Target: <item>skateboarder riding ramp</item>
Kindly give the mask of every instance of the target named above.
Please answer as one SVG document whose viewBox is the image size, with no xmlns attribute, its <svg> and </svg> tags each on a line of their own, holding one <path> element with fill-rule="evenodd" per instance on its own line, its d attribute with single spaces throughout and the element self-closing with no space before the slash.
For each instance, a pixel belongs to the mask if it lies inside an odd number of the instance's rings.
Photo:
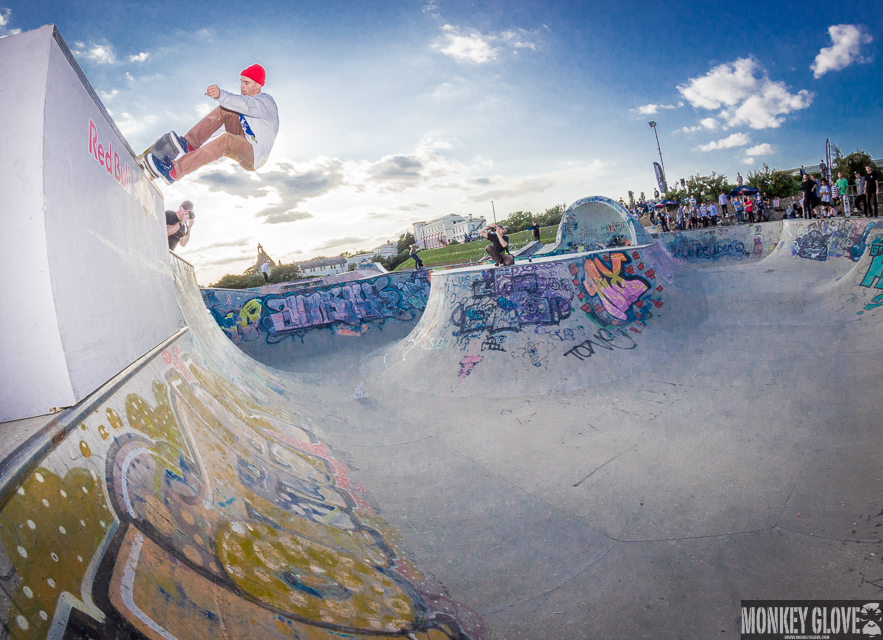
<svg viewBox="0 0 883 640">
<path fill-rule="evenodd" d="M 205 302 L 191 266 L 166 250 L 160 193 L 145 177 L 53 26 L 0 40 L 0 80 L 14 89 L 18 72 L 43 88 L 4 104 L 34 144 L 1 146 L 2 174 L 28 177 L 6 192 L 16 214 L 0 251 L 13 300 L 31 313 L 1 315 L 3 421 L 60 411 L 20 444 L 9 422 L 2 424 L 8 447 L 0 465 L 0 617 L 6 637 L 26 639 L 384 638 L 451 639 L 738 638 L 742 599 L 878 601 L 883 580 L 880 403 L 883 236 L 869 221 L 789 221 L 716 232 L 670 234 L 655 242 L 634 233 L 635 244 L 542 257 L 510 268 L 477 267 L 433 273 L 428 299 L 422 284 L 404 277 L 251 304 L 254 355 L 278 360 L 274 369 L 248 357 L 220 327 Z M 414 320 L 423 311 L 415 330 L 361 359 L 347 349 L 366 321 Z M 336 348 L 321 368 L 300 366 L 297 342 L 310 330 L 334 333 L 310 346 Z M 604 233 L 624 234 L 601 196 L 581 201 L 605 216 Z"/>
</svg>

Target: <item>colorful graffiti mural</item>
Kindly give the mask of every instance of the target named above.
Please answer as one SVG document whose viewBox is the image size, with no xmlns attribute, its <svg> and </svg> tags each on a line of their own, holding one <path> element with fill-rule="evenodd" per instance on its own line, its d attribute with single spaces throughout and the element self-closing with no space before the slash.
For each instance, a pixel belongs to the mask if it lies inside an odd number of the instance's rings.
<svg viewBox="0 0 883 640">
<path fill-rule="evenodd" d="M 0 510 L 0 585 L 8 596 L 3 614 L 9 638 L 178 638 L 480 638 L 483 627 L 479 616 L 450 600 L 441 587 L 425 575 L 400 551 L 398 532 L 377 515 L 365 490 L 329 447 L 316 436 L 308 418 L 293 411 L 298 403 L 289 390 L 271 391 L 282 379 L 262 382 L 263 395 L 251 395 L 248 384 L 221 375 L 199 345 L 198 328 L 174 340 L 93 409 L 73 417 L 67 436 L 33 469 Z M 228 360 L 246 357 L 227 342 Z M 252 362 L 247 374 L 253 382 L 263 371 Z"/>
<path fill-rule="evenodd" d="M 452 309 L 447 325 L 459 345 L 465 345 L 471 338 L 488 336 L 483 342 L 485 350 L 505 351 L 503 334 L 520 332 L 524 328 L 535 326 L 551 326 L 570 316 L 572 293 L 567 285 L 567 278 L 561 264 L 555 263 L 520 266 L 516 269 L 484 270 L 475 275 L 461 276 L 450 301 Z"/>
<path fill-rule="evenodd" d="M 830 258 L 848 258 L 857 262 L 864 253 L 868 236 L 877 223 L 864 220 L 831 219 L 802 223 L 792 223 L 798 228 L 793 240 L 791 250 L 792 256 L 825 262 Z"/>
<path fill-rule="evenodd" d="M 380 325 L 388 321 L 415 324 L 425 308 L 429 292 L 428 272 L 415 271 L 398 274 L 387 274 L 369 279 L 325 286 L 305 292 L 276 293 L 257 296 L 252 292 L 233 292 L 226 290 L 202 289 L 203 300 L 218 324 L 234 343 L 239 344 L 264 338 L 269 345 L 290 337 L 302 337 L 310 331 L 326 329 L 341 335 L 362 335 L 370 325 Z"/>
<path fill-rule="evenodd" d="M 712 227 L 707 229 L 677 231 L 660 236 L 660 240 L 673 258 L 681 262 L 693 263 L 701 266 L 721 262 L 758 260 L 767 255 L 774 249 L 779 240 L 781 228 L 781 224 L 752 224 L 748 225 Z"/>
<path fill-rule="evenodd" d="M 634 338 L 662 308 L 664 287 L 641 249 L 627 251 L 617 250 L 582 255 L 576 260 L 565 258 L 553 261 L 502 268 L 447 273 L 437 279 L 438 290 L 426 313 L 442 321 L 423 320 L 406 340 L 395 347 L 403 362 L 414 357 L 414 351 L 443 351 L 449 349 L 461 352 L 454 363 L 458 385 L 489 367 L 526 366 L 531 371 L 545 370 L 563 355 L 585 355 L 591 341 L 610 351 L 635 348 Z M 621 332 L 628 332 L 626 340 L 620 339 Z M 563 358 L 568 362 L 580 358 Z M 630 347 L 622 346 L 631 339 Z"/>
<path fill-rule="evenodd" d="M 573 284 L 583 288 L 578 295 L 580 300 L 587 299 L 581 308 L 593 318 L 601 327 L 638 323 L 642 324 L 652 316 L 649 306 L 662 307 L 662 300 L 639 301 L 641 297 L 650 290 L 656 274 L 654 269 L 642 261 L 640 252 L 634 252 L 632 257 L 625 253 L 615 252 L 611 253 L 589 256 L 583 261 L 582 270 L 578 264 L 570 264 L 570 272 L 574 277 Z M 660 285 L 656 288 L 660 293 L 664 288 Z M 632 258 L 637 262 L 633 265 Z"/>
<path fill-rule="evenodd" d="M 862 288 L 883 290 L 883 237 L 876 237 L 872 243 L 869 250 L 870 263 L 859 284 Z M 874 296 L 870 302 L 866 303 L 863 309 L 857 312 L 860 315 L 867 311 L 883 306 L 883 292 Z M 863 235 L 862 242 L 866 240 L 867 235 Z"/>
</svg>

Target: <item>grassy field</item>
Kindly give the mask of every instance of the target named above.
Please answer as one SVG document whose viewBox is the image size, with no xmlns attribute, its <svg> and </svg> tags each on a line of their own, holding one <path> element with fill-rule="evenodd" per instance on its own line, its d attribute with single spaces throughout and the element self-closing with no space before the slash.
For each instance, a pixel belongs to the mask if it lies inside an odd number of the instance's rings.
<svg viewBox="0 0 883 640">
<path fill-rule="evenodd" d="M 435 249 L 420 251 L 419 255 L 425 267 L 437 267 L 472 262 L 477 262 L 487 257 L 484 248 L 488 243 L 485 239 L 481 238 L 479 240 L 468 243 L 451 245 Z M 520 247 L 533 240 L 532 230 L 526 230 L 508 235 L 510 244 Z M 555 243 L 558 226 L 540 227 L 540 241 L 544 244 Z M 396 268 L 395 271 L 414 269 L 414 263 L 413 259 L 409 259 Z"/>
</svg>

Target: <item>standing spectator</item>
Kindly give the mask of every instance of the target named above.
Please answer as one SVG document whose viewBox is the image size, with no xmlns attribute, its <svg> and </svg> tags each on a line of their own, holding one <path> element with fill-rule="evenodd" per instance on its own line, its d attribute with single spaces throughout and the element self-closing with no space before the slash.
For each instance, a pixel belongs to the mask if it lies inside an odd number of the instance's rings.
<svg viewBox="0 0 883 640">
<path fill-rule="evenodd" d="M 677 212 L 677 228 L 682 231 L 685 229 L 685 209 L 684 205 L 679 205 Z"/>
<path fill-rule="evenodd" d="M 828 169 L 824 159 L 822 159 L 819 166 L 820 170 L 820 178 L 827 178 L 828 176 Z"/>
<path fill-rule="evenodd" d="M 820 181 L 819 190 L 820 199 L 823 207 L 830 205 L 831 201 L 831 190 L 829 186 L 825 177 L 822 177 Z"/>
<path fill-rule="evenodd" d="M 733 202 L 735 211 L 736 221 L 737 224 L 741 224 L 744 222 L 743 213 L 743 207 L 741 199 L 737 196 L 733 198 Z"/>
<path fill-rule="evenodd" d="M 707 228 L 709 225 L 709 218 L 707 206 L 704 202 L 700 207 L 700 217 L 703 228 Z"/>
<path fill-rule="evenodd" d="M 865 193 L 866 181 L 864 177 L 857 171 L 855 173 L 855 182 L 856 192 L 855 205 L 856 209 L 866 216 L 868 215 L 868 205 Z"/>
<path fill-rule="evenodd" d="M 750 196 L 746 198 L 745 209 L 749 223 L 755 223 L 754 208 L 754 200 Z"/>
<path fill-rule="evenodd" d="M 690 217 L 691 223 L 690 228 L 694 229 L 698 228 L 698 207 L 695 203 L 695 198 L 691 198 L 692 203 L 690 209 Z"/>
<path fill-rule="evenodd" d="M 804 218 L 809 220 L 812 216 L 812 211 L 814 203 L 814 192 L 816 184 L 815 182 L 809 174 L 803 174 L 801 185 L 804 199 Z"/>
<path fill-rule="evenodd" d="M 878 217 L 878 188 L 877 181 L 874 174 L 874 169 L 870 166 L 866 166 L 867 176 L 865 186 L 867 215 L 870 217 L 870 211 L 873 207 L 873 217 Z"/>
<path fill-rule="evenodd" d="M 743 187 L 743 178 L 739 172 L 737 172 L 737 178 L 736 176 L 737 186 L 741 187 L 742 185 Z"/>
<path fill-rule="evenodd" d="M 711 220 L 711 224 L 716 227 L 718 224 L 718 210 L 717 206 L 712 202 L 709 206 L 709 213 Z"/>
<path fill-rule="evenodd" d="M 533 237 L 536 242 L 540 242 L 540 228 L 537 222 L 535 221 L 534 220 L 532 227 Z"/>
<path fill-rule="evenodd" d="M 758 192 L 755 197 L 755 201 L 756 219 L 759 222 L 767 222 L 766 209 L 766 203 L 762 193 Z"/>
<path fill-rule="evenodd" d="M 842 172 L 838 172 L 838 178 L 835 184 L 838 190 L 841 203 L 841 208 L 845 216 L 849 216 L 851 212 L 850 202 L 848 196 L 848 180 L 844 178 Z"/>
<path fill-rule="evenodd" d="M 728 210 L 727 197 L 726 193 L 721 193 L 719 196 L 720 211 L 722 216 L 728 216 Z"/>
<path fill-rule="evenodd" d="M 269 283 L 269 263 L 270 262 L 266 261 L 261 265 L 261 272 L 263 276 L 265 283 Z"/>
</svg>

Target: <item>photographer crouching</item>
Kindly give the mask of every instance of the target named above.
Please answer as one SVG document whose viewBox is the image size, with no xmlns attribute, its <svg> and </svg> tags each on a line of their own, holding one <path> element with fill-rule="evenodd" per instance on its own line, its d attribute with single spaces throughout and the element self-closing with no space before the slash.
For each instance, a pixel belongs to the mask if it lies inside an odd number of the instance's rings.
<svg viewBox="0 0 883 640">
<path fill-rule="evenodd" d="M 503 265 L 508 266 L 514 265 L 515 259 L 509 252 L 509 240 L 504 228 L 500 225 L 492 224 L 479 231 L 479 235 L 489 240 L 492 244 L 486 246 L 485 250 L 497 266 Z"/>
<path fill-rule="evenodd" d="M 193 210 L 193 205 L 191 201 L 185 200 L 181 204 L 176 212 L 168 210 L 165 212 L 166 218 L 169 249 L 174 250 L 179 243 L 183 248 L 188 243 L 195 216 Z"/>
</svg>

